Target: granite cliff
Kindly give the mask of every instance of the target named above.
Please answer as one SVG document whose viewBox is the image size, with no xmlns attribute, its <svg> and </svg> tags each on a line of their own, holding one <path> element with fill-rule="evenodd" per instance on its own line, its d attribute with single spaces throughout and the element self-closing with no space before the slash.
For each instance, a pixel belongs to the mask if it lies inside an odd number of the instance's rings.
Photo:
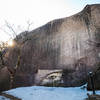
<svg viewBox="0 0 100 100">
<path fill-rule="evenodd" d="M 72 16 L 60 19 L 54 20 L 41 27 L 38 28 L 30 32 L 24 32 L 19 35 L 15 40 L 17 44 L 22 44 L 20 47 L 20 54 L 21 58 L 20 61 L 20 65 L 17 70 L 15 77 L 15 82 L 14 87 L 32 85 L 36 84 L 35 83 L 34 79 L 36 74 L 38 73 L 38 69 L 42 69 L 40 70 L 46 69 L 51 70 L 56 69 L 60 69 L 64 70 L 65 69 L 63 78 L 64 82 L 64 86 L 79 86 L 85 84 L 87 79 L 87 75 L 89 71 L 94 71 L 98 67 L 97 65 L 100 61 L 100 33 L 100 4 L 96 4 L 92 5 L 88 5 L 80 12 Z M 6 66 L 11 68 L 15 67 L 16 62 L 18 55 L 18 47 L 16 46 L 14 47 L 9 49 L 5 56 L 5 58 Z M 2 83 L 2 79 L 1 81 L 0 85 Z M 73 70 L 74 71 L 69 71 L 69 70 Z"/>
</svg>

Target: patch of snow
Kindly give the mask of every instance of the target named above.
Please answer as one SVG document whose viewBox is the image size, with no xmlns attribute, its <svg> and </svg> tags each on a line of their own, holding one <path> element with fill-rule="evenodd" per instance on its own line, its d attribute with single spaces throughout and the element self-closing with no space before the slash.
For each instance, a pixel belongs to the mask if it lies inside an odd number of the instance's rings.
<svg viewBox="0 0 100 100">
<path fill-rule="evenodd" d="M 0 100 L 11 100 L 3 96 L 0 96 Z"/>
<path fill-rule="evenodd" d="M 8 94 L 10 94 L 14 96 L 22 99 L 23 100 L 43 100 L 41 99 L 46 100 L 85 100 L 83 99 L 87 98 L 87 93 L 91 93 L 93 92 L 89 92 L 85 89 L 81 89 L 81 87 L 68 88 L 58 87 L 50 87 L 36 86 L 33 86 L 29 87 L 24 87 L 13 89 L 5 92 Z M 100 91 L 97 92 L 100 94 Z"/>
</svg>

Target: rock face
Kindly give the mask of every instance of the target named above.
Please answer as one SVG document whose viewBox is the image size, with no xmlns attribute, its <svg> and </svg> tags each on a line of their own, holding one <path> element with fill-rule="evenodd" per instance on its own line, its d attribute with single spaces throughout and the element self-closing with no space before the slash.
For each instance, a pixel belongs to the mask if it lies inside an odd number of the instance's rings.
<svg viewBox="0 0 100 100">
<path fill-rule="evenodd" d="M 93 74 L 92 76 L 94 85 L 95 90 L 100 90 L 100 69 L 98 70 L 94 73 Z M 88 77 L 88 81 L 87 88 L 88 90 L 92 90 L 92 84 L 91 79 L 92 78 Z M 100 67 L 99 66 L 99 68 L 100 68 Z"/>
<path fill-rule="evenodd" d="M 64 78 L 64 82 L 66 86 L 79 86 L 83 84 L 84 84 L 84 80 L 86 82 L 87 73 L 90 71 L 95 70 L 96 66 L 96 65 L 99 61 L 100 57 L 100 50 L 99 46 L 100 40 L 100 4 L 95 4 L 93 5 L 88 5 L 80 12 L 72 16 L 60 19 L 55 20 L 50 22 L 45 25 L 30 32 L 24 32 L 19 35 L 15 40 L 17 43 L 21 44 L 20 49 L 21 60 L 20 61 L 20 65 L 17 70 L 16 75 L 23 78 L 19 79 L 16 83 L 16 84 L 21 82 L 19 81 L 23 81 L 23 86 L 26 79 L 29 82 L 25 85 L 34 85 L 35 83 L 34 78 L 39 69 L 63 69 L 74 70 L 70 72 L 69 73 L 68 71 Z M 17 47 L 15 46 L 9 50 L 5 57 L 5 61 L 8 67 L 15 67 L 16 62 L 18 55 Z M 19 86 L 21 85 L 16 85 Z"/>
<path fill-rule="evenodd" d="M 1 69 L 0 72 L 0 91 L 3 91 L 9 89 L 10 83 L 10 78 L 9 73 L 7 69 L 7 67 L 5 67 Z"/>
</svg>

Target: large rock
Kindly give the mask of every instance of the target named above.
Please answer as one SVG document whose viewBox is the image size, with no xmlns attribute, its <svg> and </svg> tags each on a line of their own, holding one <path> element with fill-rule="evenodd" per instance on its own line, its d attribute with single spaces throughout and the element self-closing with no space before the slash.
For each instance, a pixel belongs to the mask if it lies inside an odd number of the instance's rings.
<svg viewBox="0 0 100 100">
<path fill-rule="evenodd" d="M 7 69 L 7 67 L 5 67 L 1 69 L 0 72 L 0 92 L 6 90 L 8 90 L 10 87 L 10 78 L 9 73 Z"/>
<path fill-rule="evenodd" d="M 94 88 L 95 90 L 100 90 L 100 69 L 99 70 L 96 70 L 96 72 L 93 72 L 92 77 L 93 78 L 93 83 L 94 83 L 93 85 L 94 85 Z M 91 82 L 91 78 L 90 77 L 88 77 L 88 84 L 87 84 L 87 88 L 88 90 L 92 90 L 92 82 Z M 100 67 L 99 67 L 100 68 Z"/>
<path fill-rule="evenodd" d="M 27 75 L 30 76 L 25 79 L 29 78 L 28 83 L 30 83 L 25 85 L 31 85 L 35 84 L 34 77 L 38 71 L 38 69 L 69 69 L 74 70 L 74 72 L 68 72 L 68 75 L 64 74 L 63 79 L 64 78 L 66 86 L 78 86 L 82 85 L 86 82 L 87 74 L 90 71 L 95 70 L 96 66 L 100 59 L 100 52 L 99 48 L 100 36 L 100 4 L 96 4 L 92 5 L 88 5 L 80 12 L 72 16 L 60 19 L 55 20 L 50 22 L 45 25 L 30 32 L 24 32 L 19 35 L 15 40 L 17 43 L 21 44 L 20 49 L 21 60 L 20 61 L 20 65 L 17 70 L 17 74 L 27 76 Z M 11 49 L 10 49 L 6 55 L 6 63 L 8 67 L 15 67 L 18 55 L 17 46 L 16 46 Z M 23 80 L 23 84 L 24 86 L 24 82 Z M 20 82 L 19 79 L 18 82 Z M 19 86 L 21 85 L 16 85 Z"/>
</svg>

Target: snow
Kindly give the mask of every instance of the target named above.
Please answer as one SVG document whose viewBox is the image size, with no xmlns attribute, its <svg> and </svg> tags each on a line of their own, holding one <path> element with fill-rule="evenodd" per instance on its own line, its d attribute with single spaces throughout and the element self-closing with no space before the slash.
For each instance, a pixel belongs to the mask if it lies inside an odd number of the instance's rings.
<svg viewBox="0 0 100 100">
<path fill-rule="evenodd" d="M 0 100 L 11 100 L 6 98 L 7 97 L 1 96 L 0 95 Z"/>
<path fill-rule="evenodd" d="M 50 99 L 55 100 L 85 100 L 83 99 L 87 98 L 87 93 L 92 93 L 90 92 L 89 92 L 85 89 L 81 89 L 81 87 L 70 88 L 56 87 L 49 87 L 37 86 L 34 86 L 30 87 L 24 87 L 13 89 L 5 92 L 8 94 L 10 94 L 14 96 L 22 99 L 23 100 L 43 100 L 41 99 L 46 100 L 52 100 Z M 100 94 L 100 90 L 99 92 L 96 92 Z"/>
</svg>

